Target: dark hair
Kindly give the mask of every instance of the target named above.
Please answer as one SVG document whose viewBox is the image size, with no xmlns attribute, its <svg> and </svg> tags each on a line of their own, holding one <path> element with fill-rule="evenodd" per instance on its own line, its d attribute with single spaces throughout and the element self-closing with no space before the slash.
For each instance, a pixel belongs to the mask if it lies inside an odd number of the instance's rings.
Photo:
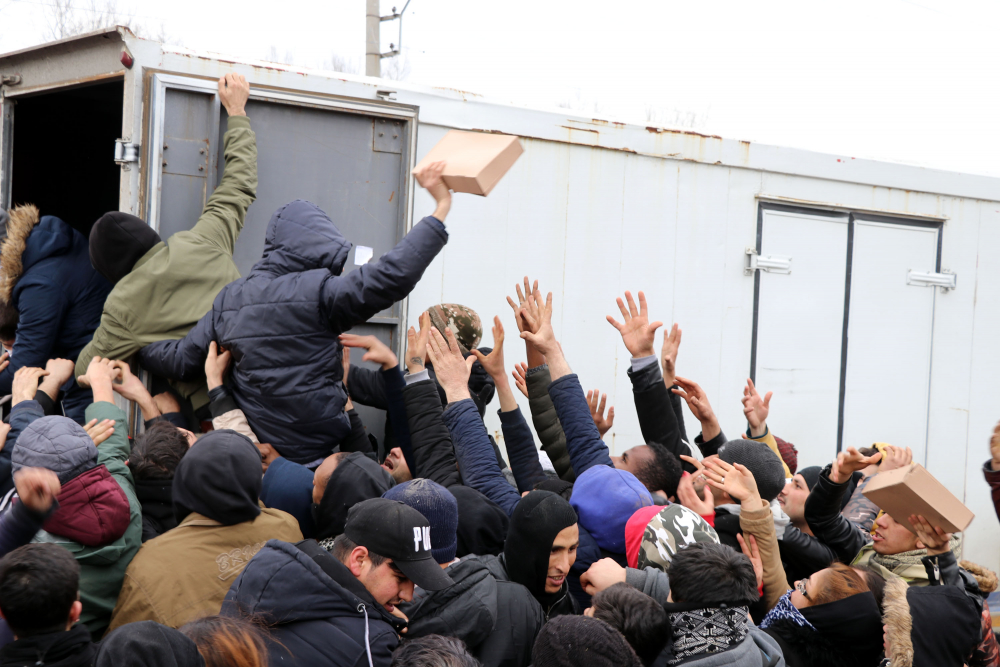
<svg viewBox="0 0 1000 667">
<path fill-rule="evenodd" d="M 875 598 L 880 614 L 883 614 L 883 602 L 886 584 L 886 579 L 880 573 L 868 566 L 855 566 L 855 568 L 865 580 L 869 590 Z"/>
<path fill-rule="evenodd" d="M 159 421 L 154 423 L 135 439 L 129 459 L 129 468 L 135 479 L 171 480 L 179 463 L 190 448 L 186 434 L 170 422 Z"/>
<path fill-rule="evenodd" d="M 206 667 L 265 667 L 268 663 L 268 653 L 265 638 L 266 631 L 261 623 L 249 618 L 237 618 L 215 615 L 201 618 L 183 625 L 179 630 L 196 644 L 200 655 L 204 658 Z"/>
<path fill-rule="evenodd" d="M 863 576 L 851 567 L 837 561 L 828 568 L 832 571 L 827 577 L 824 585 L 813 597 L 811 601 L 814 605 L 819 605 L 833 602 L 870 590 Z"/>
<path fill-rule="evenodd" d="M 661 491 L 668 497 L 675 496 L 679 482 L 683 472 L 679 459 L 671 453 L 662 445 L 652 442 L 647 444 L 652 454 L 652 458 L 642 465 L 636 472 L 635 476 L 650 491 Z"/>
<path fill-rule="evenodd" d="M 704 603 L 709 606 L 717 606 L 722 603 L 733 604 L 746 604 L 758 600 L 756 577 L 753 566 L 747 557 L 726 545 L 703 542 L 697 542 L 678 550 L 671 560 L 669 583 L 673 602 Z"/>
<path fill-rule="evenodd" d="M 620 632 L 632 647 L 644 664 L 651 664 L 659 655 L 668 642 L 672 640 L 672 629 L 668 615 L 661 604 L 625 583 L 617 583 L 597 593 L 592 599 L 593 613 L 594 617 L 604 621 Z"/>
<path fill-rule="evenodd" d="M 391 667 L 480 667 L 480 663 L 469 653 L 463 641 L 453 637 L 432 634 L 421 637 L 403 641 L 392 655 Z"/>
<path fill-rule="evenodd" d="M 39 543 L 25 545 L 7 554 L 0 562 L 0 608 L 11 630 L 20 638 L 45 633 L 65 630 L 73 604 L 78 600 L 80 567 L 70 552 L 63 547 L 50 543 Z"/>
<path fill-rule="evenodd" d="M 335 538 L 333 546 L 332 553 L 336 559 L 342 563 L 346 563 L 348 557 L 358 545 L 348 538 L 344 533 Z M 378 567 L 390 559 L 386 557 L 369 550 L 368 557 L 372 564 L 373 569 Z"/>
<path fill-rule="evenodd" d="M 0 301 L 0 340 L 7 341 L 14 339 L 19 321 L 19 313 L 15 306 L 9 301 Z"/>
</svg>

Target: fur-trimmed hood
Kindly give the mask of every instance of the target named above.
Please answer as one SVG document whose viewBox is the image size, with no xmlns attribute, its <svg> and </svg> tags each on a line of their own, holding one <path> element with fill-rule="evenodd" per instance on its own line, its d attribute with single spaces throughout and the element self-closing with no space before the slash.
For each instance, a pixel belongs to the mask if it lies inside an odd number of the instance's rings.
<svg viewBox="0 0 1000 667">
<path fill-rule="evenodd" d="M 963 667 L 982 638 L 981 617 L 974 603 L 960 587 L 943 585 L 935 586 L 909 586 L 901 578 L 893 577 L 887 580 L 883 604 L 883 622 L 889 645 L 888 655 L 890 667 Z"/>
<path fill-rule="evenodd" d="M 997 590 L 998 586 L 998 579 L 997 574 L 986 568 L 970 561 L 963 560 L 958 563 L 960 567 L 970 573 L 976 580 L 980 590 L 985 596 Z"/>
<path fill-rule="evenodd" d="M 17 207 L 10 211 L 6 227 L 7 234 L 0 247 L 0 300 L 10 303 L 18 280 L 35 264 L 45 258 L 68 253 L 72 247 L 74 231 L 68 224 L 53 216 L 41 217 L 38 208 L 30 204 Z"/>
</svg>

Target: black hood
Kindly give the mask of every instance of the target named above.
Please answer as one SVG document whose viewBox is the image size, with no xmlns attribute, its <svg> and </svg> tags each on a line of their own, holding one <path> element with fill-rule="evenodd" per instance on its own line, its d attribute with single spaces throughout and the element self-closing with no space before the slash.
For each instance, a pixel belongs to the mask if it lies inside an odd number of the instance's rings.
<svg viewBox="0 0 1000 667">
<path fill-rule="evenodd" d="M 461 558 L 468 555 L 497 555 L 502 554 L 508 531 L 509 518 L 502 508 L 480 492 L 470 487 L 458 484 L 447 488 L 457 499 L 459 510 L 459 518 L 457 534 L 457 556 Z"/>
<path fill-rule="evenodd" d="M 316 539 L 321 540 L 343 534 L 349 510 L 356 504 L 370 498 L 378 498 L 396 483 L 393 478 L 380 466 L 361 452 L 353 452 L 342 459 L 330 477 L 320 503 L 313 504 L 312 511 L 316 529 Z"/>
<path fill-rule="evenodd" d="M 544 592 L 552 544 L 558 533 L 578 522 L 577 514 L 570 504 L 560 496 L 549 491 L 536 491 L 529 492 L 517 505 L 511 517 L 504 552 L 504 561 L 510 579 L 525 586 L 546 609 L 564 595 L 562 591 L 552 594 Z"/>
<path fill-rule="evenodd" d="M 156 231 L 139 218 L 131 214 L 120 212 L 110 212 L 100 217 L 91 230 L 89 240 L 90 259 L 94 269 L 114 285 L 132 271 L 137 261 L 162 240 Z"/>
<path fill-rule="evenodd" d="M 446 572 L 455 584 L 441 591 L 433 592 L 415 589 L 413 602 L 401 605 L 400 609 L 409 619 L 407 636 L 418 637 L 435 634 L 459 638 L 471 647 L 476 647 L 488 637 L 498 622 L 498 614 L 507 611 L 498 609 L 498 584 L 487 566 L 476 557 L 461 560 L 447 568 Z"/>
<path fill-rule="evenodd" d="M 97 646 L 92 643 L 90 633 L 83 624 L 77 624 L 68 631 L 39 634 L 20 639 L 6 645 L 0 651 L 0 663 L 3 667 L 40 664 L 49 667 L 89 667 L 94 664 Z"/>
<path fill-rule="evenodd" d="M 959 667 L 967 663 L 973 651 L 982 639 L 982 619 L 974 604 L 962 588 L 955 586 L 934 586 L 918 587 L 910 586 L 905 594 L 912 619 L 913 667 Z"/>
<path fill-rule="evenodd" d="M 261 457 L 258 449 L 247 437 L 227 429 L 211 432 L 197 441 L 182 459 L 175 472 L 172 487 L 174 515 L 179 524 L 190 512 L 196 512 L 227 526 L 253 520 L 261 513 L 258 503 L 262 481 Z"/>
<path fill-rule="evenodd" d="M 883 649 L 883 637 L 881 615 L 874 595 L 870 592 L 863 592 L 833 602 L 806 607 L 801 610 L 802 615 L 832 644 L 839 647 L 841 653 L 850 655 L 857 664 L 877 664 Z"/>
<path fill-rule="evenodd" d="M 151 621 L 141 621 L 123 625 L 105 637 L 101 643 L 94 667 L 204 667 L 205 663 L 193 641 L 177 630 Z"/>
</svg>

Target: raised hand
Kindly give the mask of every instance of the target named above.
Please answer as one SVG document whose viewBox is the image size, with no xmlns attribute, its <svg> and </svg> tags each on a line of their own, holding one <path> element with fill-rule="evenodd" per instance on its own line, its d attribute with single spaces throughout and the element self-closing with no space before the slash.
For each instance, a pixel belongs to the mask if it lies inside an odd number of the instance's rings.
<svg viewBox="0 0 1000 667">
<path fill-rule="evenodd" d="M 588 570 L 581 575 L 580 583 L 585 592 L 592 596 L 605 589 L 617 583 L 623 583 L 626 579 L 626 569 L 610 558 L 603 558 L 593 563 Z"/>
<path fill-rule="evenodd" d="M 686 402 L 692 414 L 698 419 L 702 426 L 702 436 L 705 441 L 709 441 L 718 435 L 721 431 L 718 421 L 710 404 L 706 392 L 696 383 L 683 377 L 675 377 L 675 383 L 679 386 L 671 391 L 682 397 Z"/>
<path fill-rule="evenodd" d="M 922 515 L 911 515 L 908 519 L 918 539 L 924 546 L 927 549 L 928 555 L 938 555 L 946 552 L 950 550 L 950 541 L 952 537 L 952 533 L 947 533 L 939 527 L 931 525 Z"/>
<path fill-rule="evenodd" d="M 912 450 L 908 447 L 899 447 L 890 445 L 886 445 L 882 461 L 878 468 L 879 473 L 907 466 L 912 462 Z"/>
<path fill-rule="evenodd" d="M 626 347 L 634 358 L 649 356 L 656 354 L 653 346 L 656 330 L 664 325 L 660 321 L 649 323 L 647 302 L 643 291 L 638 292 L 639 303 L 638 308 L 630 292 L 626 290 L 625 295 L 628 306 L 619 297 L 616 302 L 624 319 L 624 323 L 619 323 L 611 315 L 607 316 L 606 320 L 619 331 Z"/>
<path fill-rule="evenodd" d="M 470 350 L 471 354 L 478 360 L 489 375 L 493 378 L 495 382 L 506 382 L 506 373 L 504 363 L 503 345 L 504 341 L 504 330 L 499 317 L 495 316 L 492 331 L 494 341 L 492 350 L 489 355 L 485 355 L 477 349 Z"/>
<path fill-rule="evenodd" d="M 525 329 L 521 334 L 521 338 L 526 340 L 535 346 L 538 351 L 547 356 L 555 352 L 558 346 L 551 323 L 552 313 L 552 292 L 548 293 L 545 302 L 542 302 L 541 294 L 537 289 L 529 295 L 521 309 L 521 313 L 525 324 Z"/>
<path fill-rule="evenodd" d="M 527 372 L 527 365 L 519 361 L 515 366 L 512 372 L 516 387 L 526 398 L 530 398 L 528 391 L 526 382 Z"/>
<path fill-rule="evenodd" d="M 228 350 L 218 345 L 215 341 L 211 341 L 208 350 L 205 363 L 205 370 L 208 388 L 213 389 L 222 385 L 231 360 L 231 352 Z"/>
<path fill-rule="evenodd" d="M 374 335 L 361 336 L 350 334 L 340 334 L 339 339 L 340 343 L 346 348 L 362 348 L 367 350 L 361 360 L 366 361 L 372 361 L 380 364 L 383 370 L 390 370 L 398 365 L 398 359 L 389 347 Z"/>
<path fill-rule="evenodd" d="M 427 350 L 427 342 L 430 334 L 431 326 L 429 313 L 423 312 L 418 319 L 419 333 L 412 325 L 407 331 L 407 347 L 405 355 L 407 369 L 410 374 L 418 373 L 424 370 L 426 366 Z"/>
<path fill-rule="evenodd" d="M 61 389 L 73 375 L 75 367 L 75 362 L 65 359 L 56 358 L 48 360 L 46 364 L 46 370 L 48 375 L 44 377 L 38 387 L 38 390 L 42 391 L 48 395 L 53 401 L 57 400 Z"/>
<path fill-rule="evenodd" d="M 676 371 L 676 360 L 679 348 L 681 342 L 682 332 L 677 323 L 674 323 L 668 335 L 664 336 L 660 358 L 664 381 L 668 389 L 672 387 L 675 383 Z"/>
<path fill-rule="evenodd" d="M 705 469 L 704 473 L 709 484 L 718 489 L 724 491 L 732 498 L 742 503 L 755 500 L 758 502 L 750 502 L 751 509 L 759 509 L 761 506 L 759 493 L 755 479 L 751 471 L 741 464 L 732 465 L 716 457 L 711 457 L 704 460 Z"/>
<path fill-rule="evenodd" d="M 991 466 L 992 470 L 996 471 L 1000 470 L 1000 422 L 998 422 L 994 429 L 990 443 L 990 447 L 992 459 Z"/>
<path fill-rule="evenodd" d="M 114 420 L 106 419 L 100 422 L 96 419 L 93 419 L 84 426 L 84 429 L 97 447 L 110 437 L 114 432 L 115 424 Z"/>
<path fill-rule="evenodd" d="M 61 485 L 57 476 L 54 472 L 41 468 L 25 467 L 14 473 L 13 478 L 19 500 L 29 509 L 38 514 L 44 514 L 48 512 L 61 491 Z"/>
<path fill-rule="evenodd" d="M 705 497 L 702 497 L 694 487 L 694 476 L 685 471 L 682 475 L 679 481 L 677 491 L 677 498 L 680 504 L 702 516 L 706 516 L 714 514 L 714 500 L 709 492 L 705 491 Z M 701 465 L 697 460 L 681 454 L 681 458 Z"/>
<path fill-rule="evenodd" d="M 437 380 L 445 390 L 449 403 L 471 398 L 468 387 L 468 383 L 472 366 L 476 360 L 473 356 L 463 359 L 462 354 L 450 328 L 446 329 L 446 336 L 442 336 L 436 328 L 432 328 L 428 342 L 427 350 L 434 367 Z"/>
<path fill-rule="evenodd" d="M 250 87 L 244 76 L 234 73 L 229 73 L 220 78 L 218 82 L 218 90 L 220 101 L 226 109 L 229 116 L 245 116 L 245 105 L 249 98 Z"/>
<path fill-rule="evenodd" d="M 840 452 L 832 465 L 829 475 L 829 479 L 836 484 L 842 484 L 846 482 L 855 471 L 862 470 L 868 466 L 879 462 L 882 456 L 881 452 L 875 454 L 871 456 L 863 456 L 855 447 L 850 447 L 845 451 Z"/>
<path fill-rule="evenodd" d="M 49 371 L 36 367 L 22 367 L 16 371 L 12 384 L 12 406 L 16 405 L 24 401 L 33 400 L 36 393 L 39 387 L 39 379 L 49 374 Z"/>
<path fill-rule="evenodd" d="M 747 383 L 744 389 L 744 396 L 742 400 L 744 408 L 744 413 L 747 419 L 752 437 L 759 437 L 765 434 L 766 428 L 766 422 L 769 412 L 769 403 L 773 393 L 769 391 L 763 399 L 756 389 L 752 380 L 748 378 Z"/>
<path fill-rule="evenodd" d="M 443 223 L 450 210 L 452 195 L 450 190 L 444 181 L 443 175 L 446 165 L 444 161 L 437 161 L 429 164 L 413 172 L 414 176 L 418 183 L 430 193 L 435 200 L 437 206 L 433 215 L 438 220 Z"/>
<path fill-rule="evenodd" d="M 526 300 L 526 295 L 530 295 L 538 290 L 538 281 L 535 280 L 533 286 L 529 286 L 529 279 L 526 275 L 524 278 L 524 290 L 522 291 L 520 284 L 516 284 L 515 287 L 518 299 L 518 303 L 516 305 L 511 297 L 506 297 L 508 303 L 514 311 L 515 319 L 519 332 L 526 331 L 526 325 L 520 311 L 524 305 Z"/>
<path fill-rule="evenodd" d="M 601 438 L 612 428 L 614 420 L 614 407 L 607 408 L 607 413 L 605 416 L 605 408 L 608 396 L 595 389 L 587 392 L 586 397 L 592 418 L 599 431 Z"/>
<path fill-rule="evenodd" d="M 764 568 L 754 535 L 748 533 L 745 539 L 742 534 L 737 533 L 737 539 L 743 553 L 750 561 L 753 565 L 757 581 L 757 586 L 758 590 L 762 590 L 763 582 Z M 746 542 L 749 541 L 749 546 Z"/>
</svg>

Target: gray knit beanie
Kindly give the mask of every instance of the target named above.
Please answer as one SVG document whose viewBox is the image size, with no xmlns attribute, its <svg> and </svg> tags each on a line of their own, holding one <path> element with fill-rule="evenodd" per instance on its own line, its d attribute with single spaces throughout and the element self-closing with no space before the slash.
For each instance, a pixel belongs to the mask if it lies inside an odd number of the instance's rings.
<svg viewBox="0 0 1000 667">
<path fill-rule="evenodd" d="M 785 483 L 784 469 L 780 458 L 766 445 L 760 442 L 741 439 L 729 441 L 719 448 L 718 455 L 720 459 L 732 465 L 738 463 L 746 467 L 753 473 L 761 498 L 769 503 L 775 499 L 784 487 Z"/>
</svg>

